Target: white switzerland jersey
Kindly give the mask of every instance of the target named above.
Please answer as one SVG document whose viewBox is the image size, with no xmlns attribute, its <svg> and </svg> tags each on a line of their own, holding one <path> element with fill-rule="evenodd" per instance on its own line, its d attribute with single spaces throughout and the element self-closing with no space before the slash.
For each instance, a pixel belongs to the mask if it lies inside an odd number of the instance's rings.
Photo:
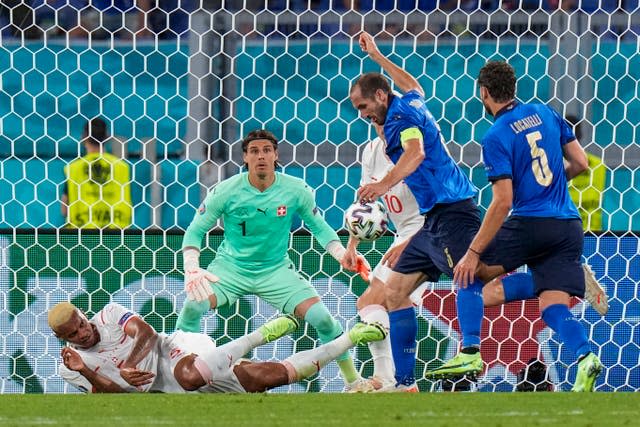
<svg viewBox="0 0 640 427">
<path fill-rule="evenodd" d="M 110 303 L 92 317 L 90 321 L 97 329 L 101 339 L 96 345 L 88 349 L 74 348 L 80 355 L 88 368 L 110 379 L 127 391 L 146 391 L 151 388 L 150 384 L 138 389 L 122 379 L 119 372 L 120 367 L 130 353 L 134 339 L 125 334 L 124 329 L 128 321 L 133 317 L 138 315 L 118 304 Z M 60 368 L 60 374 L 67 382 L 84 391 L 91 392 L 93 387 L 79 372 L 71 371 L 62 364 Z M 158 351 L 154 349 L 138 364 L 138 369 L 157 373 Z"/>
<path fill-rule="evenodd" d="M 415 197 L 403 180 L 390 189 L 388 192 L 381 197 L 383 202 L 386 207 L 390 219 L 396 227 L 397 235 L 394 244 L 405 241 L 417 232 L 424 225 L 424 217 L 420 214 L 418 204 Z M 386 143 L 378 137 L 366 144 L 363 150 L 361 162 L 362 166 L 361 185 L 379 181 L 383 178 L 394 165 L 385 152 Z"/>
</svg>

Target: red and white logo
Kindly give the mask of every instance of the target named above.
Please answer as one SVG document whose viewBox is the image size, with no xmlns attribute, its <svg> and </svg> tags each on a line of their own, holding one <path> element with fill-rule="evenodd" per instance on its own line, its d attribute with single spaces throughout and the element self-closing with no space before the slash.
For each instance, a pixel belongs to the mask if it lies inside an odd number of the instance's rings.
<svg viewBox="0 0 640 427">
<path fill-rule="evenodd" d="M 287 212 L 287 207 L 286 205 L 282 205 L 278 207 L 276 212 L 278 217 L 282 216 L 286 216 Z"/>
</svg>

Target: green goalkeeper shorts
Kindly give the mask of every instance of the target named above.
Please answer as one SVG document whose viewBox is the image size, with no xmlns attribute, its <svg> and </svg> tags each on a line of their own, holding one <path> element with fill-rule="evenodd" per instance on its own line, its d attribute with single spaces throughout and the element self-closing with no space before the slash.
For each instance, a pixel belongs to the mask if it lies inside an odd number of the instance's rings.
<svg viewBox="0 0 640 427">
<path fill-rule="evenodd" d="M 219 258 L 215 258 L 207 269 L 221 279 L 211 286 L 216 297 L 218 307 L 235 303 L 241 297 L 247 295 L 256 295 L 282 312 L 288 314 L 293 314 L 296 307 L 302 302 L 313 297 L 318 297 L 318 293 L 310 284 L 296 269 L 291 260 L 282 265 L 262 270 L 248 270 Z"/>
</svg>

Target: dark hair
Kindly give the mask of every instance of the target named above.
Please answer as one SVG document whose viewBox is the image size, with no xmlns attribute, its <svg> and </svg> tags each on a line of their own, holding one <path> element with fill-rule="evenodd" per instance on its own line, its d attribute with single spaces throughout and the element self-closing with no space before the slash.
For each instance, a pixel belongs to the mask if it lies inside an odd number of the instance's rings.
<svg viewBox="0 0 640 427">
<path fill-rule="evenodd" d="M 106 122 L 102 119 L 96 117 L 86 122 L 84 126 L 83 133 L 83 138 L 88 138 L 88 142 L 95 145 L 98 145 L 105 141 L 109 136 Z"/>
<path fill-rule="evenodd" d="M 386 93 L 391 93 L 391 87 L 389 82 L 382 74 L 375 72 L 371 72 L 361 75 L 351 88 L 350 93 L 354 91 L 356 87 L 359 87 L 361 93 L 364 98 L 374 98 L 376 91 L 379 89 Z"/>
<path fill-rule="evenodd" d="M 512 66 L 503 61 L 489 61 L 480 70 L 478 78 L 478 86 L 487 88 L 490 95 L 496 102 L 501 103 L 508 102 L 515 98 L 516 88 L 516 79 L 515 72 Z"/>
<path fill-rule="evenodd" d="M 243 153 L 247 153 L 249 143 L 255 140 L 267 140 L 271 142 L 275 151 L 277 151 L 278 140 L 273 133 L 269 131 L 264 129 L 254 130 L 248 133 L 242 141 L 242 149 Z M 277 169 L 278 164 L 276 160 L 275 165 Z"/>
</svg>

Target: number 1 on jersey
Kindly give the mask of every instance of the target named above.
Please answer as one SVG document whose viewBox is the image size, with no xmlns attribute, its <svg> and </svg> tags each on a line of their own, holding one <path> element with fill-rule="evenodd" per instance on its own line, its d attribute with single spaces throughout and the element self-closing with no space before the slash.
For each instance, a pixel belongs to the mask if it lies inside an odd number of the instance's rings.
<svg viewBox="0 0 640 427">
<path fill-rule="evenodd" d="M 539 130 L 526 134 L 527 141 L 530 147 L 530 151 L 532 159 L 532 170 L 535 178 L 538 183 L 543 186 L 546 187 L 550 185 L 553 179 L 553 174 L 548 165 L 548 159 L 545 150 L 537 146 L 537 142 L 541 140 L 542 136 Z"/>
</svg>

